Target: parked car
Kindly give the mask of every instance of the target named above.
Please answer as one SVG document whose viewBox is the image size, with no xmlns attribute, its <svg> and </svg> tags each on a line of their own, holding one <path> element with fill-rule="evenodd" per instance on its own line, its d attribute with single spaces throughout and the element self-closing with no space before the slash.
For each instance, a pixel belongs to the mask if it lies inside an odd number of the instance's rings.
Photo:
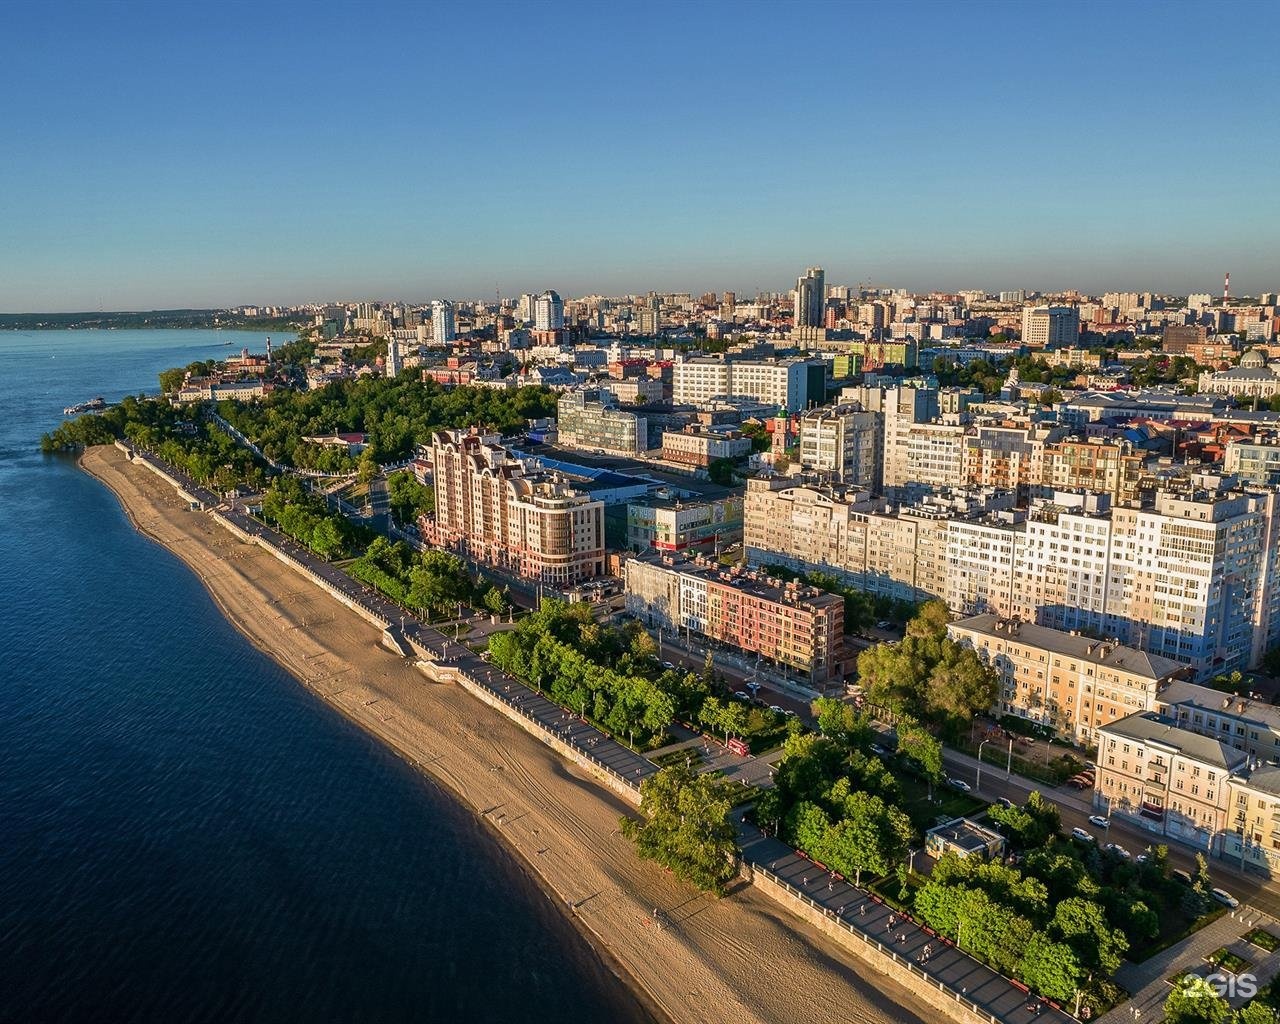
<svg viewBox="0 0 1280 1024">
<path fill-rule="evenodd" d="M 1228 892 L 1221 888 L 1215 887 L 1210 890 L 1211 897 L 1216 901 L 1232 909 L 1238 908 L 1240 902 Z"/>
<path fill-rule="evenodd" d="M 1193 881 L 1192 876 L 1186 870 L 1180 869 L 1174 869 L 1171 873 L 1172 877 L 1177 880 L 1188 886 L 1193 886 Z"/>
<path fill-rule="evenodd" d="M 734 696 L 739 700 L 750 701 L 750 696 L 745 691 L 739 690 L 734 692 Z"/>
<path fill-rule="evenodd" d="M 1100 815 L 1090 815 L 1088 819 L 1090 823 L 1098 827 L 1103 828 L 1109 827 L 1109 820 L 1107 817 Z"/>
<path fill-rule="evenodd" d="M 662 661 L 662 667 L 666 670 L 673 670 L 676 666 L 672 662 L 668 661 Z"/>
<path fill-rule="evenodd" d="M 1015 806 L 1009 798 L 1000 797 L 995 802 L 1006 809 L 1011 809 Z"/>
<path fill-rule="evenodd" d="M 963 780 L 958 778 L 949 778 L 947 781 L 949 785 L 956 789 L 966 793 L 971 791 L 971 786 Z"/>
<path fill-rule="evenodd" d="M 875 743 L 871 743 L 870 748 L 872 753 L 878 756 L 885 756 L 888 752 L 884 747 Z"/>
<path fill-rule="evenodd" d="M 881 620 L 876 623 L 876 628 L 882 630 L 888 630 L 892 628 L 892 624 L 886 620 Z"/>
<path fill-rule="evenodd" d="M 775 704 L 769 706 L 769 710 L 770 710 L 777 714 L 783 714 L 784 712 L 782 707 Z"/>
<path fill-rule="evenodd" d="M 1096 842 L 1095 838 L 1092 834 L 1081 828 L 1076 827 L 1071 830 L 1071 835 L 1073 839 L 1083 842 L 1092 843 Z"/>
<path fill-rule="evenodd" d="M 1137 855 L 1134 859 L 1136 864 L 1141 865 L 1147 863 L 1150 858 L 1150 853 L 1144 852 Z"/>
<path fill-rule="evenodd" d="M 1124 860 L 1129 860 L 1132 856 L 1124 847 L 1114 843 L 1107 843 L 1103 849 L 1119 857 Z"/>
</svg>

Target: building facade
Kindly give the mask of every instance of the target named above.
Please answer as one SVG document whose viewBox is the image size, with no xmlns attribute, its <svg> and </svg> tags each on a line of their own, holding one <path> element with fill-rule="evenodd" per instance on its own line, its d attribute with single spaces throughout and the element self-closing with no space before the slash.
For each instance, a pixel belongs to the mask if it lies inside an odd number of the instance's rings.
<svg viewBox="0 0 1280 1024">
<path fill-rule="evenodd" d="M 597 389 L 578 389 L 562 395 L 557 404 L 557 426 L 558 442 L 566 446 L 631 456 L 648 450 L 648 424 L 646 418 L 632 411 L 619 409 L 611 393 Z"/>
<path fill-rule="evenodd" d="M 1075 307 L 1038 306 L 1024 308 L 1022 318 L 1022 330 L 1021 341 L 1024 346 L 1035 348 L 1073 348 L 1078 346 L 1080 329 L 1079 312 Z"/>
<path fill-rule="evenodd" d="M 534 582 L 561 587 L 604 573 L 604 506 L 553 475 L 539 472 L 498 444 L 498 438 L 473 431 L 441 430 L 432 435 L 432 459 L 436 504 L 434 516 L 424 517 L 421 526 L 427 541 Z"/>
<path fill-rule="evenodd" d="M 730 495 L 722 499 L 685 503 L 681 502 L 658 505 L 632 504 L 628 506 L 627 546 L 640 554 L 650 550 L 673 554 L 700 551 L 714 556 L 722 549 L 741 540 L 743 531 L 743 498 L 739 495 Z"/>
<path fill-rule="evenodd" d="M 1074 743 L 1091 745 L 1097 742 L 1098 729 L 1130 715 L 1155 709 L 1158 691 L 1186 672 L 1185 665 L 1117 644 L 985 613 L 951 623 L 947 632 L 953 640 L 973 648 L 981 660 L 996 671 L 1000 680 L 1000 694 L 995 712 L 1017 716 L 1048 727 Z"/>
<path fill-rule="evenodd" d="M 800 461 L 805 468 L 833 474 L 836 480 L 857 487 L 878 490 L 881 485 L 880 459 L 883 445 L 882 436 L 883 425 L 879 415 L 863 410 L 858 404 L 843 404 L 838 406 L 813 409 L 801 414 L 799 431 Z"/>
<path fill-rule="evenodd" d="M 695 632 L 762 657 L 811 680 L 817 686 L 839 681 L 843 673 L 843 598 L 795 583 L 781 584 L 772 578 L 738 568 L 726 571 L 712 562 L 677 560 L 662 556 L 630 558 L 624 565 L 627 611 L 653 626 Z"/>
</svg>

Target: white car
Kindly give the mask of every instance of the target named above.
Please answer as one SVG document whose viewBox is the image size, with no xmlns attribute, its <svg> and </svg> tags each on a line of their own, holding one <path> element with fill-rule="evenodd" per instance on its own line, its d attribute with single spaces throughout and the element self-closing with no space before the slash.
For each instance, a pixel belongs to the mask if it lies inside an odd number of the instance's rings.
<svg viewBox="0 0 1280 1024">
<path fill-rule="evenodd" d="M 1109 820 L 1107 817 L 1100 815 L 1091 815 L 1088 819 L 1090 823 L 1098 827 L 1103 828 L 1109 827 Z"/>
<path fill-rule="evenodd" d="M 1130 853 L 1121 845 L 1114 843 L 1107 843 L 1104 848 L 1107 851 L 1114 854 L 1124 860 L 1129 860 L 1131 857 Z"/>
<path fill-rule="evenodd" d="M 661 663 L 664 670 L 672 670 L 676 667 L 672 662 L 668 661 L 664 661 Z"/>
<path fill-rule="evenodd" d="M 1072 829 L 1071 834 L 1072 838 L 1082 842 L 1093 843 L 1096 841 L 1093 835 L 1081 828 L 1077 827 Z"/>
<path fill-rule="evenodd" d="M 783 708 L 775 704 L 769 706 L 769 710 L 777 714 L 783 714 Z"/>
<path fill-rule="evenodd" d="M 966 793 L 971 791 L 971 786 L 963 780 L 958 778 L 951 778 L 947 780 L 949 785 L 956 789 Z"/>
<path fill-rule="evenodd" d="M 737 699 L 742 700 L 750 700 L 749 695 L 745 691 L 739 690 L 740 691 L 735 691 L 734 695 Z"/>
<path fill-rule="evenodd" d="M 1218 902 L 1232 909 L 1239 907 L 1239 901 L 1224 889 L 1215 887 L 1210 890 L 1211 897 Z"/>
</svg>

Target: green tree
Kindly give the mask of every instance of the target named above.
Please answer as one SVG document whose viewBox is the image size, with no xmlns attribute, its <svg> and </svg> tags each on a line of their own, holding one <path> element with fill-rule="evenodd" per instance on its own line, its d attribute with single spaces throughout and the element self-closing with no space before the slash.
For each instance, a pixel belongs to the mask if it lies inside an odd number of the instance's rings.
<svg viewBox="0 0 1280 1024">
<path fill-rule="evenodd" d="M 944 638 L 941 643 L 941 658 L 931 671 L 927 688 L 927 701 L 931 710 L 959 721 L 969 722 L 975 713 L 988 710 L 994 705 L 998 694 L 998 678 L 995 672 L 981 661 L 973 649 Z"/>
<path fill-rule="evenodd" d="M 313 531 L 310 545 L 315 552 L 327 560 L 341 553 L 344 548 L 344 539 L 338 526 L 332 518 L 327 517 L 318 523 Z"/>
<path fill-rule="evenodd" d="M 732 801 L 727 783 L 716 775 L 701 775 L 683 764 L 661 769 L 641 785 L 641 818 L 623 817 L 621 824 L 622 833 L 634 843 L 640 856 L 657 862 L 670 869 L 677 877 L 720 896 L 736 871 L 737 850 L 734 827 L 729 817 Z"/>
<path fill-rule="evenodd" d="M 747 718 L 747 710 L 742 704 L 736 701 L 728 701 L 725 705 L 721 717 L 721 725 L 725 733 L 726 741 L 733 735 L 741 735 L 745 729 Z"/>
<path fill-rule="evenodd" d="M 1233 1024 L 1276 1024 L 1277 1018 L 1276 1011 L 1270 1006 L 1265 1004 L 1259 999 L 1255 999 L 1236 1012 Z"/>
<path fill-rule="evenodd" d="M 711 460 L 707 468 L 708 476 L 712 482 L 722 486 L 732 486 L 734 481 L 733 463 L 729 459 L 718 458 Z"/>
<path fill-rule="evenodd" d="M 717 698 L 708 696 L 703 702 L 698 711 L 697 718 L 699 723 L 713 733 L 724 728 L 724 720 L 725 704 Z"/>
<path fill-rule="evenodd" d="M 495 585 L 491 585 L 483 594 L 481 601 L 485 609 L 497 615 L 505 614 L 509 607 L 508 597 Z"/>
<path fill-rule="evenodd" d="M 394 472 L 388 475 L 387 480 L 388 498 L 392 513 L 398 523 L 414 525 L 420 516 L 434 511 L 434 488 L 418 482 L 414 474 L 408 470 Z"/>
<path fill-rule="evenodd" d="M 1021 980 L 1035 991 L 1051 999 L 1065 1001 L 1073 997 L 1080 985 L 1084 975 L 1075 952 L 1068 944 L 1055 941 L 1041 931 L 1036 931 L 1032 936 L 1025 951 L 1021 968 Z"/>
<path fill-rule="evenodd" d="M 1057 904 L 1050 926 L 1049 932 L 1072 947 L 1080 961 L 1087 969 L 1096 970 L 1107 976 L 1114 974 L 1128 949 L 1128 942 L 1121 930 L 1111 927 L 1102 907 L 1093 901 L 1077 897 L 1065 899 Z"/>
<path fill-rule="evenodd" d="M 899 752 L 918 764 L 927 778 L 934 782 L 940 781 L 943 777 L 942 746 L 938 739 L 913 720 L 907 719 L 899 724 L 897 731 Z"/>
<path fill-rule="evenodd" d="M 1229 1005 L 1206 980 L 1196 975 L 1187 975 L 1175 984 L 1163 1007 L 1165 1024 L 1227 1024 L 1232 1015 Z"/>
</svg>

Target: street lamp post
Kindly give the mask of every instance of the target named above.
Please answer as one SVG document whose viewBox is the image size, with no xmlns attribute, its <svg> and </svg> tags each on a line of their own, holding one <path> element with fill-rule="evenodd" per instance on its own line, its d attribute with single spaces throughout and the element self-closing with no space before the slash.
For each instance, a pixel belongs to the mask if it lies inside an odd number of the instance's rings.
<svg viewBox="0 0 1280 1024">
<path fill-rule="evenodd" d="M 1011 766 L 1014 741 L 1012 737 L 1009 740 L 1008 757 L 1006 771 L 1006 780 L 1011 780 Z"/>
<path fill-rule="evenodd" d="M 980 790 L 981 785 L 982 753 L 983 748 L 991 741 L 985 740 L 979 744 L 977 756 L 978 762 L 975 786 L 975 790 Z"/>
</svg>

